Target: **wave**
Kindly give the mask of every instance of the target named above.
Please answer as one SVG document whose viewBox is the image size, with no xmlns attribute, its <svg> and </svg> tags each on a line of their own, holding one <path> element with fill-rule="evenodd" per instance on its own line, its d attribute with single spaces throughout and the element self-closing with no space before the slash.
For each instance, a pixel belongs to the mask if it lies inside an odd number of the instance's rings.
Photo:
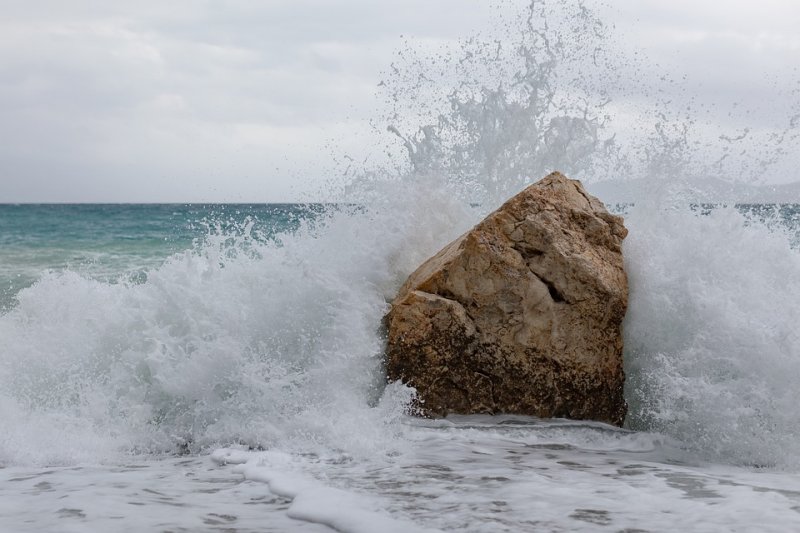
<svg viewBox="0 0 800 533">
<path fill-rule="evenodd" d="M 800 398 L 793 384 L 800 373 L 800 337 L 795 326 L 800 319 L 800 285 L 793 282 L 800 272 L 800 252 L 791 248 L 792 233 L 753 222 L 734 208 L 718 208 L 705 216 L 688 210 L 631 213 L 627 220 L 631 231 L 623 249 L 630 281 L 630 308 L 624 325 L 627 396 L 630 406 L 629 427 L 669 434 L 707 459 L 758 466 L 800 466 L 797 434 L 800 418 L 794 406 Z"/>
<path fill-rule="evenodd" d="M 668 104 L 655 99 L 626 144 L 615 133 L 613 91 L 623 73 L 638 69 L 639 61 L 620 56 L 610 29 L 583 3 L 534 2 L 499 22 L 497 38 L 463 40 L 456 50 L 429 58 L 406 49 L 385 84 L 393 106 L 380 120 L 390 131 L 376 134 L 375 146 L 393 154 L 389 165 L 347 170 L 345 198 L 358 208 L 332 207 L 317 220 L 266 240 L 253 238 L 246 224 L 229 231 L 213 231 L 192 249 L 172 256 L 138 282 L 105 283 L 73 272 L 48 273 L 17 295 L 17 304 L 0 316 L 0 464 L 64 464 L 118 460 L 127 454 L 196 451 L 235 443 L 294 452 L 357 455 L 394 455 L 413 443 L 403 438 L 401 419 L 413 392 L 399 384 L 384 387 L 381 318 L 399 285 L 417 265 L 519 189 L 555 169 L 588 181 L 623 175 L 632 179 L 646 176 L 656 184 L 626 218 L 630 232 L 624 251 L 631 282 L 630 308 L 625 327 L 630 428 L 664 433 L 707 460 L 792 468 L 800 464 L 795 376 L 800 370 L 800 340 L 797 335 L 800 259 L 788 233 L 727 208 L 703 214 L 689 208 L 692 179 L 712 174 L 742 180 L 753 167 L 763 171 L 797 139 L 795 124 L 775 126 L 785 134 L 757 162 L 746 154 L 737 162 L 729 143 L 761 143 L 754 137 L 727 141 L 719 158 L 710 157 L 708 144 L 694 142 L 684 109 L 670 115 Z"/>
</svg>

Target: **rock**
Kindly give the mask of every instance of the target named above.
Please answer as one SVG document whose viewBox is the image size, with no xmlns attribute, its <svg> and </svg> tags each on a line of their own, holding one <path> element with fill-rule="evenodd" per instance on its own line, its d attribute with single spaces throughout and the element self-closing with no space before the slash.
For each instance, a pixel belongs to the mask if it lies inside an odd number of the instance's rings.
<svg viewBox="0 0 800 533">
<path fill-rule="evenodd" d="M 622 426 L 627 408 L 623 395 L 622 337 L 621 326 L 627 307 L 627 282 L 620 245 L 627 234 L 621 218 L 608 213 L 600 201 L 586 193 L 581 183 L 555 172 L 515 196 L 464 235 L 452 242 L 414 271 L 399 291 L 385 320 L 388 329 L 387 372 L 389 380 L 401 380 L 417 389 L 419 409 L 427 416 L 444 416 L 450 413 L 506 413 L 596 420 Z"/>
</svg>

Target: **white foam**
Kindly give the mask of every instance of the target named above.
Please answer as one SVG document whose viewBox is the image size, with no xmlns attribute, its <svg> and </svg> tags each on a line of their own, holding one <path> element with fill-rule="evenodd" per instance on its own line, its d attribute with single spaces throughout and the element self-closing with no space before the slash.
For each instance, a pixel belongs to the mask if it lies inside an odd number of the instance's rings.
<svg viewBox="0 0 800 533">
<path fill-rule="evenodd" d="M 711 460 L 793 469 L 800 466 L 800 414 L 795 407 L 800 399 L 796 385 L 800 377 L 800 336 L 795 325 L 800 324 L 800 286 L 795 281 L 800 275 L 800 252 L 790 249 L 791 235 L 749 220 L 732 208 L 714 210 L 706 216 L 687 210 L 664 210 L 642 213 L 635 211 L 628 218 L 630 233 L 623 248 L 630 280 L 630 307 L 625 323 L 627 395 L 631 404 L 630 422 L 633 428 L 660 431 L 682 441 L 688 448 Z"/>
<path fill-rule="evenodd" d="M 19 305 L 0 317 L 0 395 L 5 416 L 0 420 L 0 464 L 71 464 L 88 449 L 97 461 L 115 460 L 119 453 L 167 453 L 182 443 L 194 450 L 241 441 L 258 446 L 281 443 L 291 449 L 341 448 L 357 454 L 393 448 L 391 421 L 402 412 L 410 394 L 399 389 L 382 397 L 380 317 L 386 312 L 386 298 L 399 284 L 403 273 L 462 228 L 445 210 L 439 210 L 439 226 L 426 224 L 427 237 L 410 229 L 421 223 L 417 212 L 438 201 L 433 193 L 425 199 L 409 197 L 409 219 L 397 220 L 390 210 L 335 212 L 323 225 L 281 237 L 281 242 L 258 243 L 246 236 L 214 235 L 196 249 L 170 258 L 163 266 L 149 272 L 143 284 L 113 284 L 88 279 L 71 272 L 49 274 L 18 295 Z M 58 440 L 63 444 L 55 448 L 48 443 Z"/>
<path fill-rule="evenodd" d="M 532 530 L 564 531 L 675 530 L 709 531 L 790 530 L 800 525 L 800 516 L 796 511 L 800 486 L 792 476 L 702 463 L 659 435 L 626 431 L 601 424 L 566 421 L 547 421 L 521 417 L 468 416 L 448 419 L 448 424 L 432 424 L 409 420 L 404 436 L 416 444 L 402 455 L 350 461 L 335 461 L 271 452 L 218 451 L 218 458 L 242 464 L 235 469 L 252 480 L 268 483 L 271 490 L 293 501 L 287 514 L 298 518 L 316 520 L 345 531 L 392 530 L 393 523 L 384 524 L 370 512 L 415 523 L 402 526 L 474 532 Z"/>
<path fill-rule="evenodd" d="M 380 504 L 375 497 L 326 486 L 305 474 L 287 470 L 287 467 L 303 465 L 300 461 L 287 454 L 278 452 L 267 452 L 249 453 L 241 450 L 221 449 L 212 453 L 212 459 L 221 464 L 238 464 L 234 471 L 242 474 L 246 479 L 267 484 L 271 492 L 292 501 L 287 513 L 290 518 L 326 525 L 346 533 L 371 533 L 377 531 L 392 533 L 433 532 L 437 530 L 422 528 L 412 522 L 395 518 L 379 510 Z"/>
<path fill-rule="evenodd" d="M 595 95 L 596 82 L 617 79 L 614 48 L 606 45 L 608 27 L 581 4 L 533 2 L 524 16 L 511 15 L 499 32 L 505 41 L 469 39 L 441 66 L 439 57 L 399 67 L 386 84 L 395 105 L 385 120 L 401 138 L 405 157 L 390 169 L 362 169 L 348 185 L 358 208 L 344 208 L 269 243 L 252 239 L 248 222 L 226 234 L 212 234 L 192 250 L 171 257 L 140 284 L 108 284 L 72 272 L 44 274 L 35 285 L 18 293 L 19 304 L 0 317 L 0 464 L 73 464 L 84 461 L 113 462 L 122 454 L 204 450 L 239 443 L 299 453 L 356 457 L 405 454 L 409 443 L 399 421 L 412 392 L 398 384 L 383 390 L 381 318 L 400 284 L 415 267 L 515 191 L 558 166 L 571 175 L 590 179 L 632 168 L 654 172 L 654 196 L 692 180 L 691 168 L 713 171 L 704 151 L 691 152 L 691 139 L 668 114 L 663 102 L 651 102 L 657 139 L 633 129 L 634 143 L 621 147 L 604 128 L 607 90 Z M 796 464 L 793 380 L 797 377 L 796 291 L 797 260 L 786 239 L 757 224 L 750 227 L 727 211 L 705 217 L 660 211 L 658 198 L 651 198 L 655 207 L 631 217 L 626 253 L 631 278 L 631 307 L 626 328 L 634 427 L 659 430 L 716 459 L 778 466 Z M 430 87 L 417 70 L 455 77 L 456 86 Z M 770 157 L 789 150 L 790 135 L 758 152 Z M 404 105 L 420 114 L 393 120 Z M 550 35 L 560 35 L 560 46 L 544 46 Z M 736 157 L 729 154 L 724 168 L 735 168 Z M 592 58 L 584 52 L 589 44 L 599 47 Z M 423 93 L 437 101 L 427 108 Z"/>
</svg>

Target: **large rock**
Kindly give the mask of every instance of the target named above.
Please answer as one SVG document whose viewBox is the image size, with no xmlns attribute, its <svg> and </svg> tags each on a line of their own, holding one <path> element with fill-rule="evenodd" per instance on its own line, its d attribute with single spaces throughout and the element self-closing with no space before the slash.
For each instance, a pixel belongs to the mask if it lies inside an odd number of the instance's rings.
<svg viewBox="0 0 800 533">
<path fill-rule="evenodd" d="M 609 214 L 599 200 L 587 194 L 580 183 L 555 172 L 515 196 L 473 228 L 419 267 L 401 288 L 385 320 L 388 327 L 387 370 L 389 380 L 401 380 L 417 389 L 420 410 L 428 416 L 443 416 L 449 413 L 509 413 L 597 420 L 622 426 L 627 408 L 623 395 L 623 382 L 621 325 L 627 306 L 627 282 L 620 246 L 627 233 L 620 217 Z"/>
</svg>

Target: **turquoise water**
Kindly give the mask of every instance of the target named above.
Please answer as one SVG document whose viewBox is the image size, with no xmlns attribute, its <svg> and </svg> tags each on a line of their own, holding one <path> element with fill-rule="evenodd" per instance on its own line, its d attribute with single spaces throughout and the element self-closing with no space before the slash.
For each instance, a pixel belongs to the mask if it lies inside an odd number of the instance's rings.
<svg viewBox="0 0 800 533">
<path fill-rule="evenodd" d="M 0 314 L 0 531 L 218 531 L 333 531 L 404 531 L 791 531 L 800 530 L 800 460 L 797 380 L 800 375 L 798 206 L 740 206 L 738 210 L 703 206 L 663 209 L 627 207 L 624 255 L 630 283 L 630 303 L 625 326 L 628 426 L 624 430 L 595 423 L 496 416 L 423 421 L 404 416 L 411 391 L 383 381 L 381 317 L 408 273 L 476 220 L 445 217 L 416 197 L 396 209 L 332 209 L 319 205 L 168 205 L 0 206 L 0 248 L 5 308 Z M 439 197 L 429 205 L 448 206 Z"/>
<path fill-rule="evenodd" d="M 277 234 L 294 231 L 305 221 L 310 221 L 325 210 L 325 205 L 283 204 L 217 204 L 211 205 L 169 204 L 58 204 L 7 205 L 0 205 L 0 312 L 14 306 L 15 297 L 19 290 L 31 286 L 44 272 L 70 270 L 90 278 L 104 281 L 141 283 L 146 280 L 147 270 L 158 266 L 169 256 L 195 247 L 210 234 L 233 235 L 246 231 L 252 238 L 263 241 L 273 239 Z"/>
<path fill-rule="evenodd" d="M 330 207 L 323 204 L 212 204 L 208 205 L 172 204 L 0 204 L 0 311 L 6 311 L 14 306 L 19 291 L 34 284 L 45 272 L 71 271 L 92 279 L 109 282 L 141 283 L 147 280 L 148 271 L 161 265 L 165 259 L 177 253 L 198 248 L 209 235 L 237 237 L 245 233 L 250 238 L 263 243 L 295 231 L 303 224 L 313 222 Z M 738 206 L 738 210 L 752 220 L 794 232 L 794 244 L 800 243 L 800 206 L 794 204 L 774 205 L 749 204 Z M 693 209 L 706 215 L 715 208 L 711 205 L 698 205 Z M 633 206 L 616 206 L 617 211 L 624 213 Z"/>
<path fill-rule="evenodd" d="M 295 231 L 304 222 L 313 221 L 327 209 L 325 204 L 216 204 L 204 205 L 182 204 L 0 204 L 0 287 L 5 301 L 19 289 L 30 285 L 42 271 L 70 269 L 106 280 L 113 280 L 133 269 L 145 269 L 159 264 L 168 256 L 191 248 L 209 234 L 227 234 L 242 230 L 250 224 L 251 237 L 261 240 L 271 239 L 282 233 Z M 774 205 L 748 204 L 737 207 L 740 211 L 760 221 L 773 220 L 788 228 L 800 228 L 800 206 L 793 204 Z M 714 205 L 701 205 L 694 209 L 707 213 L 714 209 Z M 628 211 L 631 206 L 621 205 L 614 208 L 620 212 Z"/>
</svg>

